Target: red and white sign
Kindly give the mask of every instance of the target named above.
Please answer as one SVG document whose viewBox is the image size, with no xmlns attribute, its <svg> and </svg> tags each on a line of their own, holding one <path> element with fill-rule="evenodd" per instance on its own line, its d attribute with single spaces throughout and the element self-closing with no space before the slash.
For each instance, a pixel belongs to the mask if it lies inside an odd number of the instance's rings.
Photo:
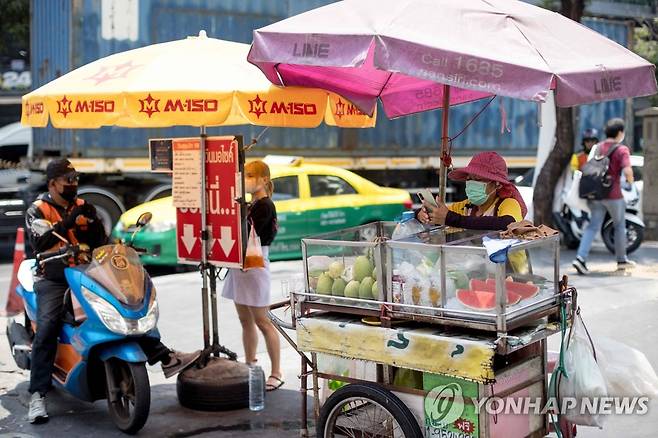
<svg viewBox="0 0 658 438">
<path fill-rule="evenodd" d="M 241 156 L 241 137 L 209 137 L 206 141 L 206 177 L 205 186 L 207 197 L 207 228 L 209 233 L 208 250 L 208 261 L 217 266 L 241 268 L 243 264 L 243 242 L 244 242 L 241 204 L 235 200 L 244 196 Z M 201 261 L 201 219 L 200 208 L 177 208 L 177 250 L 178 258 L 181 263 L 197 263 Z M 188 144 L 191 139 L 180 139 Z M 175 148 L 176 139 L 174 139 L 174 152 Z"/>
</svg>

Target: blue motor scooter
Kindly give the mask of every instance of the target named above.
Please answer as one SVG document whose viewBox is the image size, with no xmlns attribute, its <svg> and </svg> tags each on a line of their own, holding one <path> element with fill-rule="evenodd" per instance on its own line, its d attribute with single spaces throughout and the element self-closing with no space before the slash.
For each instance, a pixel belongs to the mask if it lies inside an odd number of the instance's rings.
<svg viewBox="0 0 658 438">
<path fill-rule="evenodd" d="M 60 263 L 73 257 L 84 263 L 64 270 L 69 289 L 64 296 L 65 311 L 52 378 L 54 385 L 85 401 L 107 399 L 110 416 L 117 427 L 125 433 L 133 434 L 140 430 L 147 421 L 150 407 L 150 384 L 145 364 L 147 358 L 139 344 L 141 337 L 160 338 L 156 325 L 159 314 L 155 289 L 148 274 L 140 262 L 137 248 L 132 247 L 131 242 L 106 245 L 98 248 L 89 255 L 89 248 L 82 245 L 72 245 L 58 235 L 67 244 L 60 249 L 37 254 L 36 259 L 24 261 L 19 268 L 17 292 L 24 300 L 25 309 L 24 324 L 12 321 L 8 325 L 7 334 L 13 357 L 20 368 L 30 370 L 30 357 L 32 340 L 36 330 L 37 298 L 33 288 L 34 269 L 37 263 Z M 151 213 L 144 213 L 138 220 L 136 233 L 150 221 Z M 44 220 L 36 220 L 32 225 L 48 230 L 53 225 Z"/>
</svg>

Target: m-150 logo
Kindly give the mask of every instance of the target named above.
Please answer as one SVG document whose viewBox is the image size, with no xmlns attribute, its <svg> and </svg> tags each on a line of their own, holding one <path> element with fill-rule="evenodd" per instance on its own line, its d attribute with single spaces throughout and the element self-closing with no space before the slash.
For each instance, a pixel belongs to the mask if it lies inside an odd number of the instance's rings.
<svg viewBox="0 0 658 438">
<path fill-rule="evenodd" d="M 294 102 L 280 102 L 275 101 L 268 105 L 268 101 L 260 98 L 258 94 L 257 94 L 256 98 L 249 100 L 250 108 L 249 113 L 255 114 L 259 119 L 262 114 L 279 114 L 302 115 L 313 115 L 317 114 L 317 107 L 314 103 Z"/>
<path fill-rule="evenodd" d="M 155 98 L 149 93 L 147 97 L 139 100 L 141 107 L 139 111 L 147 114 L 150 119 L 154 113 L 165 112 L 214 112 L 218 111 L 219 103 L 217 99 L 204 99 L 200 98 L 186 99 L 159 99 Z"/>
<path fill-rule="evenodd" d="M 114 100 L 108 99 L 86 99 L 74 100 L 68 99 L 65 94 L 62 99 L 57 100 L 58 108 L 57 113 L 62 114 L 65 119 L 70 113 L 112 113 L 115 109 L 115 104 Z"/>
<path fill-rule="evenodd" d="M 340 119 L 341 117 L 345 116 L 362 115 L 366 115 L 360 109 L 353 104 L 348 102 L 344 102 L 339 98 L 336 104 L 336 109 L 334 115 Z"/>
<path fill-rule="evenodd" d="M 33 114 L 42 114 L 44 111 L 44 106 L 43 102 L 36 102 L 34 103 L 26 103 L 25 106 L 25 112 L 27 116 L 29 116 Z"/>
</svg>

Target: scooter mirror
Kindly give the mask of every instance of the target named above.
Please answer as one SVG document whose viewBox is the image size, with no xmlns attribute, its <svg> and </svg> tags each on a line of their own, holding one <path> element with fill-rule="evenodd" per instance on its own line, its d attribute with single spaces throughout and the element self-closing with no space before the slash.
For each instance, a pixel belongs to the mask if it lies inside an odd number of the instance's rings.
<svg viewBox="0 0 658 438">
<path fill-rule="evenodd" d="M 144 212 L 146 213 L 141 214 L 138 219 L 136 225 L 139 227 L 143 227 L 148 224 L 151 220 L 153 215 L 149 212 Z"/>
<path fill-rule="evenodd" d="M 43 235 L 47 232 L 53 229 L 53 225 L 50 221 L 43 219 L 35 219 L 31 224 L 31 229 L 33 233 L 39 236 Z"/>
</svg>

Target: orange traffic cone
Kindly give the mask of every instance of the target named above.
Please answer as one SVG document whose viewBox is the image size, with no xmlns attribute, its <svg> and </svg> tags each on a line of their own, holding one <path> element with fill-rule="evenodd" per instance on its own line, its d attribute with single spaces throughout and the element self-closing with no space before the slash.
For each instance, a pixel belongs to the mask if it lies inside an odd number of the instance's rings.
<svg viewBox="0 0 658 438">
<path fill-rule="evenodd" d="M 21 298 L 16 292 L 16 288 L 18 284 L 18 280 L 17 275 L 20 264 L 25 260 L 25 256 L 24 229 L 20 226 L 17 230 L 13 264 L 13 270 L 8 294 L 7 303 L 5 309 L 5 315 L 10 316 L 23 312 L 24 308 L 23 300 Z"/>
</svg>

